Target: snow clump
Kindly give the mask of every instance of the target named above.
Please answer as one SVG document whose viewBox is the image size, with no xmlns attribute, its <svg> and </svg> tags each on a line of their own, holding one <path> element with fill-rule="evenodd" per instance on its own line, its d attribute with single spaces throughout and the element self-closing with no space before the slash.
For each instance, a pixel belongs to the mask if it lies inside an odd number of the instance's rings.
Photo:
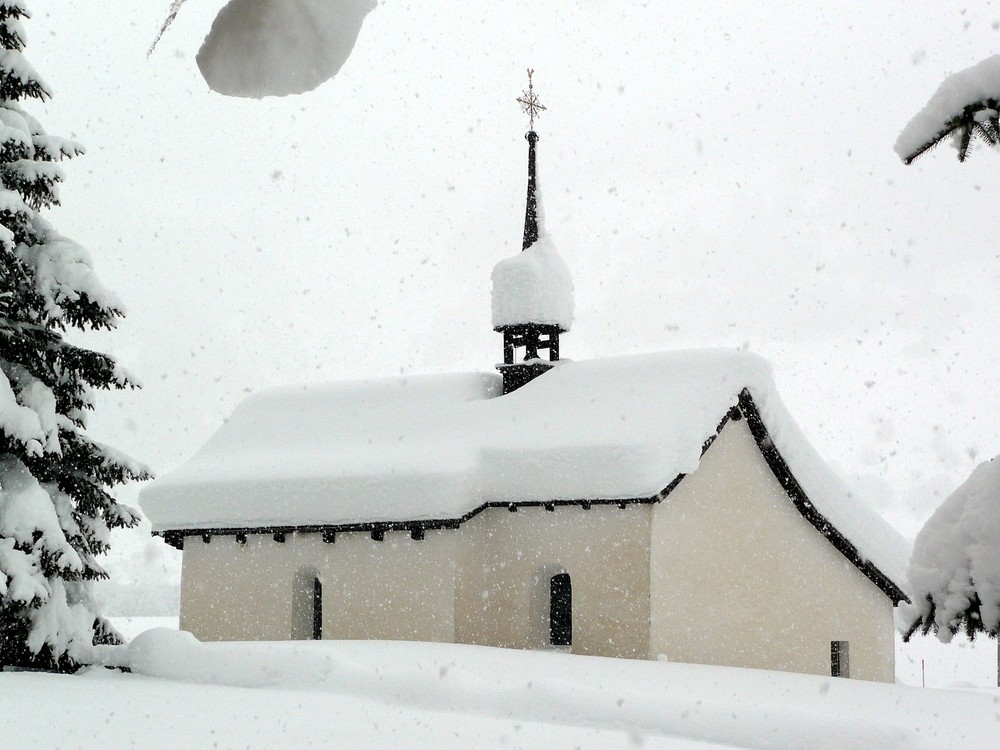
<svg viewBox="0 0 1000 750">
<path fill-rule="evenodd" d="M 900 134 L 894 146 L 895 153 L 905 161 L 939 136 L 946 128 L 950 120 L 963 113 L 965 107 L 989 98 L 1000 99 L 1000 55 L 994 55 L 971 67 L 950 75 L 940 85 L 929 101 L 909 122 Z"/>
<path fill-rule="evenodd" d="M 494 328 L 525 323 L 556 324 L 566 331 L 570 330 L 574 315 L 573 281 L 569 269 L 549 237 L 545 235 L 541 237 L 527 249 L 498 263 L 492 273 L 492 323 Z"/>
<path fill-rule="evenodd" d="M 917 537 L 908 572 L 914 602 L 902 612 L 907 622 L 921 621 L 933 626 L 942 641 L 948 642 L 956 631 L 963 629 L 963 621 L 978 594 L 981 630 L 995 634 L 1000 628 L 1000 456 L 978 466 L 969 477 L 934 513 Z"/>
<path fill-rule="evenodd" d="M 298 94 L 312 90 L 336 74 L 352 52 L 365 17 L 376 6 L 374 0 L 230 0 L 217 16 L 196 58 L 202 75 L 213 91 L 230 96 L 257 98 Z"/>
</svg>

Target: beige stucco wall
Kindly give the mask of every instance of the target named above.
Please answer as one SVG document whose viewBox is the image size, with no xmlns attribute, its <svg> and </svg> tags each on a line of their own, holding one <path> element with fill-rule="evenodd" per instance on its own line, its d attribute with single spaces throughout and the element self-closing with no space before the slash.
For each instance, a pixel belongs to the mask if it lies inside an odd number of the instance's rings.
<svg viewBox="0 0 1000 750">
<path fill-rule="evenodd" d="M 532 506 L 513 513 L 504 508 L 492 508 L 481 513 L 462 526 L 462 554 L 458 568 L 455 604 L 456 638 L 458 642 L 517 648 L 544 648 L 549 644 L 549 577 L 567 571 L 572 581 L 573 653 L 645 659 L 648 649 L 649 528 L 651 513 L 649 505 L 629 505 L 622 509 L 616 506 L 594 506 L 588 511 L 579 506 L 556 506 L 553 512 Z"/>
<path fill-rule="evenodd" d="M 425 540 L 415 541 L 405 532 L 388 532 L 381 543 L 363 532 L 339 533 L 334 544 L 324 543 L 320 534 L 291 534 L 280 544 L 269 535 L 251 535 L 243 546 L 230 536 L 185 539 L 180 626 L 203 640 L 275 640 L 310 637 L 309 593 L 301 587 L 316 573 L 323 582 L 323 634 L 324 638 L 450 641 L 517 648 L 545 648 L 548 644 L 548 581 L 554 573 L 569 572 L 573 589 L 573 653 L 650 659 L 662 654 L 672 660 L 829 674 L 831 640 L 849 640 L 852 678 L 893 681 L 893 613 L 890 601 L 800 515 L 767 466 L 743 421 L 729 423 L 703 458 L 700 466 L 659 505 L 533 508 L 485 510 L 455 530 L 427 531 Z"/>
<path fill-rule="evenodd" d="M 339 533 L 334 544 L 323 543 L 321 534 L 288 534 L 284 543 L 275 542 L 271 535 L 250 535 L 243 546 L 232 536 L 215 536 L 208 545 L 198 537 L 187 537 L 184 545 L 180 626 L 202 640 L 279 640 L 310 635 L 309 617 L 301 612 L 301 596 L 296 597 L 296 581 L 316 572 L 323 582 L 323 634 L 325 638 L 454 641 L 453 599 L 455 566 L 454 540 L 447 531 L 428 531 L 424 540 L 414 541 L 405 532 L 387 532 L 384 541 L 373 541 L 368 533 Z"/>
<path fill-rule="evenodd" d="M 672 661 L 718 664 L 822 674 L 830 674 L 830 641 L 850 641 L 851 678 L 894 681 L 893 609 L 890 600 L 803 518 L 779 485 L 749 433 L 745 420 L 728 423 L 703 458 L 699 467 L 653 510 L 651 557 L 651 619 L 650 658 L 662 654 Z"/>
<path fill-rule="evenodd" d="M 450 641 L 519 648 L 535 648 L 548 646 L 548 587 L 551 574 L 569 572 L 573 588 L 573 652 L 644 659 L 648 651 L 650 506 L 631 505 L 622 510 L 616 506 L 575 507 L 523 508 L 514 514 L 504 509 L 488 509 L 456 530 L 428 531 L 423 541 L 412 541 L 407 534 L 389 532 L 381 543 L 360 532 L 338 534 L 335 544 L 324 544 L 320 534 L 289 534 L 281 544 L 268 535 L 251 535 L 243 546 L 232 536 L 216 536 L 206 545 L 199 536 L 185 539 L 180 626 L 203 640 L 275 640 L 309 637 L 308 593 L 296 595 L 298 581 L 310 582 L 314 572 L 323 581 L 323 632 L 324 638 Z"/>
</svg>

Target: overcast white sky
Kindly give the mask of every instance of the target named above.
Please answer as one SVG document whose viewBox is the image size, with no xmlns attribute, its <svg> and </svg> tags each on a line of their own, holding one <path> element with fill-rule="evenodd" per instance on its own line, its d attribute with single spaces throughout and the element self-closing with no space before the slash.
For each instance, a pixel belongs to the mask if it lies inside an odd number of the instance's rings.
<svg viewBox="0 0 1000 750">
<path fill-rule="evenodd" d="M 91 342 L 113 353 L 146 383 L 140 393 L 102 399 L 94 432 L 164 473 L 195 452 L 248 391 L 283 383 L 493 367 L 502 349 L 489 324 L 489 273 L 495 262 L 519 249 L 525 176 L 525 119 L 515 102 L 530 65 L 543 103 L 539 165 L 550 232 L 575 276 L 578 316 L 562 348 L 568 358 L 705 346 L 748 347 L 771 360 L 785 402 L 822 455 L 908 536 L 977 462 L 1000 452 L 1000 261 L 997 239 L 1000 155 L 979 151 L 963 166 L 946 147 L 905 168 L 891 150 L 897 134 L 945 76 L 1000 50 L 1000 7 L 987 3 L 840 3 L 825 9 L 808 3 L 526 2 L 433 3 L 386 0 L 368 17 L 352 57 L 335 79 L 305 96 L 257 101 L 228 99 L 207 91 L 193 58 L 223 0 L 190 0 L 151 58 L 145 54 L 169 5 L 168 0 L 35 1 L 27 55 L 57 93 L 48 105 L 31 107 L 50 131 L 84 141 L 90 153 L 70 165 L 55 226 L 91 249 L 102 277 L 127 301 L 131 313 L 118 332 Z"/>
</svg>

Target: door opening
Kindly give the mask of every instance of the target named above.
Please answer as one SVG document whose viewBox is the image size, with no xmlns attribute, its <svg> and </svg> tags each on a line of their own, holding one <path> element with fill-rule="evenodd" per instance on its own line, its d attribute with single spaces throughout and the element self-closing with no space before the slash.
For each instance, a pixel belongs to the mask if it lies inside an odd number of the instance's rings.
<svg viewBox="0 0 1000 750">
<path fill-rule="evenodd" d="M 555 575 L 550 578 L 550 623 L 550 644 L 554 646 L 572 646 L 572 585 L 570 575 L 564 572 Z"/>
</svg>

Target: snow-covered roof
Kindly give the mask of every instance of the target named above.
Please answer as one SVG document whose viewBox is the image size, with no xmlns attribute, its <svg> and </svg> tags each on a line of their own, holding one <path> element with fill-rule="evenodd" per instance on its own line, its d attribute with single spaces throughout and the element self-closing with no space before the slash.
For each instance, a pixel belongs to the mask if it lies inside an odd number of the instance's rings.
<svg viewBox="0 0 1000 750">
<path fill-rule="evenodd" d="M 747 388 L 774 445 L 815 508 L 890 580 L 901 581 L 909 551 L 901 537 L 833 474 L 804 438 L 777 395 L 768 363 L 754 355 L 726 350 L 699 350 L 558 363 L 551 371 L 501 398 L 498 375 L 473 373 L 409 377 L 276 389 L 251 396 L 189 462 L 144 489 L 140 502 L 156 531 L 349 525 L 385 521 L 458 520 L 487 503 L 567 500 L 651 498 L 678 476 L 697 469 L 705 441 L 715 435 L 721 421 Z"/>
</svg>

